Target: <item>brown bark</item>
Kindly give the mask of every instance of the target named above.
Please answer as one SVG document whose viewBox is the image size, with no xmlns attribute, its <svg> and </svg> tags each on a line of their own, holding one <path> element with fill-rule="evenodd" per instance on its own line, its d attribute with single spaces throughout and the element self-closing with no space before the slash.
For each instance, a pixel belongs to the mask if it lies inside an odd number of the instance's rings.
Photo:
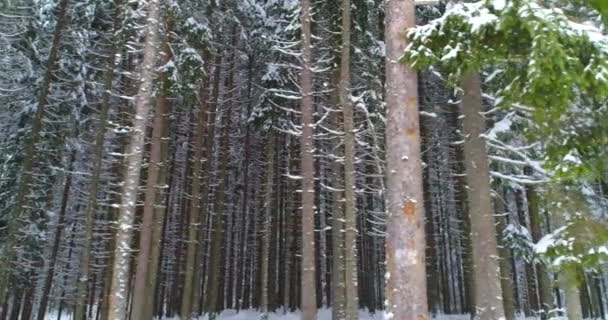
<svg viewBox="0 0 608 320">
<path fill-rule="evenodd" d="M 127 154 L 127 165 L 123 187 L 121 204 L 119 212 L 116 236 L 116 245 L 114 253 L 114 260 L 110 301 L 108 320 L 127 320 L 127 313 L 128 291 L 130 268 L 130 261 L 132 233 L 141 169 L 145 136 L 149 113 L 157 53 L 158 39 L 160 0 L 152 0 L 148 3 L 147 28 L 141 68 L 141 83 L 135 101 L 136 111 Z"/>
<path fill-rule="evenodd" d="M 75 156 L 75 152 L 72 152 L 69 162 L 68 172 L 66 177 L 62 194 L 62 198 L 53 242 L 48 268 L 46 275 L 43 279 L 44 282 L 42 288 L 40 301 L 37 314 L 37 320 L 44 320 L 48 304 L 50 291 L 51 289 L 55 273 L 55 268 L 59 251 L 59 247 L 62 239 L 65 226 L 65 217 L 72 181 L 72 177 L 71 170 L 72 172 Z"/>
<path fill-rule="evenodd" d="M 405 35 L 407 29 L 415 26 L 415 4 L 413 0 L 400 1 L 385 0 L 386 79 L 387 129 L 386 133 L 387 187 L 386 200 L 387 204 L 386 257 L 386 310 L 394 319 L 407 320 L 417 320 L 428 319 L 425 260 L 425 237 L 419 119 L 417 73 L 409 66 L 398 62 L 408 44 Z"/>
<path fill-rule="evenodd" d="M 497 219 L 496 227 L 498 250 L 500 258 L 499 264 L 500 266 L 500 276 L 502 292 L 502 297 L 506 320 L 515 320 L 515 302 L 513 282 L 513 271 L 511 262 L 512 258 L 511 249 L 504 246 L 502 239 L 503 234 L 508 224 L 508 214 L 504 199 L 503 198 L 502 187 L 498 186 L 497 195 L 494 202 Z"/>
<path fill-rule="evenodd" d="M 351 7 L 350 0 L 342 0 L 342 41 L 340 71 L 340 104 L 343 115 L 344 153 L 344 194 L 345 198 L 344 217 L 344 256 L 345 300 L 345 319 L 358 319 L 358 281 L 357 258 L 357 214 L 355 188 L 356 188 L 355 177 L 355 141 L 354 112 L 350 94 L 351 70 L 350 66 L 351 60 L 350 56 L 351 46 Z"/>
<path fill-rule="evenodd" d="M 483 109 L 481 97 L 481 81 L 478 74 L 470 72 L 464 76 L 462 83 L 464 94 L 462 101 L 462 106 L 464 118 L 463 129 L 466 139 L 464 145 L 464 155 L 468 189 L 469 213 L 471 228 L 472 255 L 474 278 L 475 319 L 484 320 L 499 319 L 504 316 L 504 309 L 501 299 L 500 271 L 494 221 L 489 172 L 489 165 L 485 141 L 481 135 L 485 132 L 485 120 L 482 115 Z"/>
<path fill-rule="evenodd" d="M 315 200 L 314 180 L 315 172 L 314 167 L 313 114 L 313 98 L 312 57 L 310 0 L 301 0 L 301 16 L 302 68 L 300 76 L 300 84 L 302 97 L 301 104 L 301 164 L 302 186 L 302 207 L 301 230 L 302 234 L 301 299 L 302 320 L 312 320 L 316 319 L 317 308 L 315 278 L 316 271 L 315 256 L 315 236 L 314 232 L 315 222 Z"/>
<path fill-rule="evenodd" d="M 167 96 L 169 92 L 167 76 L 164 73 L 160 75 L 158 80 L 162 87 L 157 98 L 154 112 L 153 127 L 145 195 L 142 220 L 140 228 L 139 251 L 138 251 L 133 292 L 133 300 L 131 310 L 131 319 L 144 319 L 147 305 L 146 300 L 150 297 L 149 292 L 153 292 L 154 286 L 149 286 L 148 283 L 150 266 L 155 265 L 156 261 L 151 260 L 151 251 L 154 244 L 153 241 L 154 226 L 156 207 L 158 203 L 159 188 L 164 187 L 164 181 L 159 180 L 163 163 L 163 140 L 166 130 L 165 126 L 168 109 L 168 103 Z M 162 47 L 162 64 L 164 65 L 172 59 L 170 44 L 171 39 L 170 34 L 171 30 L 167 29 Z"/>
<path fill-rule="evenodd" d="M 541 319 L 547 319 L 549 316 L 549 312 L 555 308 L 553 301 L 552 286 L 548 271 L 545 265 L 541 263 L 537 263 L 535 266 L 536 276 L 538 283 L 538 294 L 541 310 Z M 530 185 L 526 186 L 526 195 L 528 203 L 528 211 L 530 223 L 530 230 L 533 242 L 536 243 L 542 238 L 543 234 L 540 213 L 539 195 L 535 187 Z M 526 173 L 531 174 L 531 168 L 526 168 Z"/>
</svg>

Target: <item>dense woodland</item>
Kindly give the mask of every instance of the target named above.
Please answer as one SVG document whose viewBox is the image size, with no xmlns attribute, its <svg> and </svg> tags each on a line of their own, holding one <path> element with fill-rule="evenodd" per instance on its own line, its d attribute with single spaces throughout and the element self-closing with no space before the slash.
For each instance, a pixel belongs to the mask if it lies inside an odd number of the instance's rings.
<svg viewBox="0 0 608 320">
<path fill-rule="evenodd" d="M 315 320 L 318 309 L 331 308 L 331 319 L 357 319 L 367 313 L 394 320 L 421 320 L 445 314 L 467 315 L 480 320 L 515 319 L 523 316 L 545 319 L 608 319 L 608 5 L 602 0 L 483 0 L 478 2 L 385 0 L 1 0 L 0 13 L 0 320 L 39 319 L 149 320 L 154 318 L 215 319 L 222 310 L 258 310 L 255 320 L 298 311 L 303 320 Z"/>
</svg>

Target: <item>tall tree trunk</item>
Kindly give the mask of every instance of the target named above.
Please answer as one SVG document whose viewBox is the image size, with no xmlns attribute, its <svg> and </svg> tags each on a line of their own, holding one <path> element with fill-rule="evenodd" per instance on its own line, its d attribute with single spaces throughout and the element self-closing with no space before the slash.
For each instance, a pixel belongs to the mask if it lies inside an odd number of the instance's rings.
<svg viewBox="0 0 608 320">
<path fill-rule="evenodd" d="M 36 156 L 36 145 L 40 139 L 43 122 L 43 117 L 48 104 L 50 88 L 55 78 L 54 72 L 57 68 L 59 57 L 59 51 L 64 29 L 68 21 L 67 12 L 69 0 L 61 0 L 57 5 L 56 23 L 47 63 L 47 70 L 41 85 L 35 113 L 30 132 L 26 135 L 23 147 L 23 163 L 21 169 L 21 178 L 19 179 L 15 207 L 9 214 L 5 231 L 6 237 L 3 242 L 3 253 L 0 258 L 0 306 L 4 303 L 12 271 L 12 266 L 16 255 L 15 248 L 19 227 L 19 223 L 27 206 L 27 196 L 30 192 L 33 180 L 34 160 Z"/>
<path fill-rule="evenodd" d="M 89 187 L 89 198 L 85 213 L 85 228 L 84 242 L 79 261 L 80 265 L 77 286 L 76 302 L 74 312 L 74 319 L 80 320 L 85 318 L 86 305 L 87 287 L 90 270 L 90 253 L 92 248 L 94 217 L 97 206 L 97 201 L 102 165 L 105 134 L 106 134 L 112 87 L 116 62 L 116 53 L 118 49 L 117 39 L 112 39 L 105 70 L 104 79 L 104 91 L 99 112 L 98 126 L 96 134 L 93 155 L 93 160 L 92 175 Z M 114 33 L 121 28 L 122 0 L 115 0 L 113 28 Z"/>
<path fill-rule="evenodd" d="M 54 237 L 48 264 L 48 269 L 43 283 L 37 315 L 38 320 L 45 320 L 46 311 L 48 306 L 49 296 L 55 274 L 55 270 L 59 248 L 62 239 L 65 226 L 65 219 L 67 208 L 72 182 L 72 173 L 75 157 L 75 153 L 73 150 L 70 156 L 68 170 L 64 185 L 59 213 Z"/>
<path fill-rule="evenodd" d="M 553 301 L 552 286 L 548 271 L 545 265 L 541 263 L 535 264 L 536 270 L 536 277 L 538 281 L 539 304 L 541 308 L 541 319 L 547 319 L 549 316 L 549 312 L 555 308 Z M 534 186 L 528 185 L 525 189 L 528 205 L 528 211 L 530 223 L 530 230 L 533 242 L 538 243 L 543 235 L 540 212 L 540 208 L 538 192 Z M 527 174 L 531 175 L 532 173 L 531 168 L 527 167 L 525 170 Z"/>
<path fill-rule="evenodd" d="M 221 149 L 219 161 L 219 184 L 217 188 L 218 194 L 215 199 L 215 214 L 212 218 L 211 238 L 209 262 L 209 278 L 206 291 L 207 299 L 206 306 L 210 316 L 210 319 L 214 319 L 219 310 L 219 303 L 223 300 L 220 299 L 221 267 L 223 259 L 222 250 L 222 241 L 224 233 L 224 217 L 226 209 L 226 196 L 229 186 L 228 187 L 229 178 L 228 165 L 230 161 L 230 128 L 232 124 L 232 97 L 230 93 L 224 100 L 226 108 L 223 115 L 222 134 L 220 145 Z M 236 31 L 236 26 L 233 33 L 234 39 L 233 45 L 234 50 L 231 56 L 230 61 L 229 75 L 225 87 L 229 93 L 233 89 L 235 72 L 236 72 L 236 49 L 237 40 L 239 35 Z"/>
<path fill-rule="evenodd" d="M 492 204 L 488 160 L 485 141 L 481 135 L 485 132 L 485 120 L 482 115 L 483 109 L 481 97 L 481 81 L 478 74 L 470 72 L 464 76 L 462 84 L 464 95 L 462 99 L 462 106 L 464 118 L 463 129 L 466 139 L 464 145 L 464 154 L 468 188 L 469 214 L 471 226 L 471 233 L 474 280 L 475 319 L 488 320 L 504 318 L 504 309 L 501 299 L 502 294 L 501 290 L 497 244 L 495 233 L 495 224 Z"/>
<path fill-rule="evenodd" d="M 496 226 L 498 250 L 500 259 L 499 263 L 500 267 L 500 276 L 502 292 L 502 299 L 506 320 L 514 320 L 516 311 L 515 308 L 515 301 L 513 283 L 513 271 L 511 261 L 512 260 L 511 249 L 505 246 L 502 240 L 503 234 L 508 224 L 508 212 L 505 203 L 504 195 L 502 191 L 503 187 L 497 184 L 496 197 L 494 202 L 495 206 L 495 212 L 497 216 L 497 222 Z"/>
<path fill-rule="evenodd" d="M 351 7 L 350 0 L 342 0 L 342 41 L 340 69 L 340 104 L 343 115 L 344 153 L 344 194 L 345 198 L 344 217 L 344 261 L 345 295 L 345 319 L 358 319 L 358 281 L 357 258 L 357 215 L 355 190 L 356 186 L 355 179 L 355 141 L 354 112 L 350 94 L 351 70 L 350 66 L 351 60 L 350 56 L 351 46 Z"/>
<path fill-rule="evenodd" d="M 343 162 L 339 160 L 344 156 L 342 148 L 338 145 L 334 150 L 334 158 L 332 169 L 333 176 L 332 209 L 332 278 L 331 282 L 332 292 L 332 319 L 346 319 L 346 313 L 345 270 L 345 259 L 344 224 L 344 205 Z M 331 98 L 332 105 L 339 106 L 340 100 L 340 68 L 333 71 L 332 79 L 334 89 Z M 334 130 L 339 131 L 343 129 L 341 112 L 336 111 L 333 115 Z"/>
<path fill-rule="evenodd" d="M 301 277 L 301 299 L 302 320 L 315 320 L 317 314 L 315 276 L 316 269 L 315 256 L 315 236 L 314 232 L 315 222 L 314 166 L 313 113 L 313 99 L 312 57 L 310 0 L 301 0 L 302 67 L 300 78 L 300 84 L 302 97 L 301 106 L 301 147 L 302 207 L 301 230 L 302 234 Z"/>
<path fill-rule="evenodd" d="M 148 7 L 147 28 L 141 68 L 141 83 L 135 101 L 136 110 L 127 155 L 127 165 L 123 187 L 121 204 L 119 212 L 114 257 L 111 291 L 108 320 L 127 320 L 128 289 L 132 232 L 140 177 L 147 123 L 148 121 L 158 45 L 158 37 L 160 0 L 150 0 Z"/>
<path fill-rule="evenodd" d="M 268 313 L 270 309 L 269 296 L 268 292 L 270 284 L 269 279 L 270 265 L 269 260 L 270 250 L 271 230 L 273 211 L 272 201 L 273 197 L 274 171 L 274 160 L 275 144 L 274 131 L 271 127 L 266 143 L 267 143 L 266 148 L 267 160 L 266 181 L 264 207 L 265 208 L 262 235 L 263 239 L 262 250 L 262 267 L 262 278 L 261 282 L 262 286 L 261 307 L 262 315 L 262 319 L 268 319 Z"/>
<path fill-rule="evenodd" d="M 398 62 L 408 44 L 405 35 L 407 29 L 415 26 L 415 4 L 413 0 L 400 1 L 385 0 L 386 84 L 387 126 L 386 132 L 387 186 L 386 201 L 387 205 L 386 254 L 386 309 L 395 319 L 406 320 L 428 319 L 425 260 L 425 237 L 421 155 L 417 83 L 417 73 L 409 66 Z"/>
<path fill-rule="evenodd" d="M 152 247 L 159 244 L 152 242 L 153 238 L 156 207 L 158 205 L 158 201 L 160 190 L 164 185 L 164 181 L 160 181 L 160 177 L 163 164 L 163 140 L 166 130 L 165 126 L 168 109 L 168 102 L 167 97 L 169 90 L 167 76 L 163 72 L 158 79 L 161 84 L 161 89 L 156 99 L 154 114 L 150 153 L 142 220 L 140 230 L 139 246 L 133 291 L 133 299 L 131 313 L 131 319 L 144 319 L 147 305 L 146 300 L 150 297 L 149 293 L 154 291 L 154 286 L 148 286 L 149 272 L 150 267 L 158 262 L 150 260 Z M 162 46 L 162 65 L 167 64 L 171 59 L 170 37 L 171 30 L 167 29 Z"/>
<path fill-rule="evenodd" d="M 200 104 L 196 122 L 194 137 L 192 168 L 190 213 L 189 218 L 185 268 L 184 283 L 184 287 L 182 296 L 180 316 L 185 320 L 191 320 L 194 309 L 194 296 L 195 286 L 199 287 L 198 280 L 195 284 L 194 279 L 201 279 L 194 274 L 202 272 L 197 266 L 197 253 L 199 249 L 199 235 L 201 206 L 201 197 L 206 197 L 206 194 L 201 194 L 201 185 L 204 178 L 202 169 L 203 169 L 205 158 L 205 134 L 207 126 L 208 116 L 207 103 L 203 97 Z"/>
<path fill-rule="evenodd" d="M 203 175 L 206 179 L 201 188 L 201 193 L 202 197 L 201 202 L 201 230 L 199 230 L 199 235 L 207 234 L 203 228 L 208 218 L 208 209 L 209 189 L 211 181 L 210 173 L 214 151 L 215 137 L 215 124 L 219 101 L 219 89 L 221 82 L 221 73 L 222 55 L 217 54 L 214 61 L 215 68 L 213 82 L 213 90 L 211 96 L 210 110 L 209 111 L 207 126 L 207 141 L 205 147 L 205 154 L 206 158 L 203 167 Z M 201 310 L 205 306 L 204 301 L 200 301 L 203 296 L 204 283 L 205 277 L 201 274 L 201 281 L 196 281 L 198 286 L 195 290 L 194 298 L 197 303 L 201 303 Z M 203 265 L 203 255 L 201 254 L 198 260 L 199 260 L 198 265 Z M 198 240 L 202 242 L 202 238 Z"/>
</svg>

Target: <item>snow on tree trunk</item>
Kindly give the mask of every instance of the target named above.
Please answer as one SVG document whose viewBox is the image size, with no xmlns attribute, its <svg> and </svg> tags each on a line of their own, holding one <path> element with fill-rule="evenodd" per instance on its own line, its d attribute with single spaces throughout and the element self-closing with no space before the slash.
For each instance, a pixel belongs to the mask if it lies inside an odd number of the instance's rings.
<svg viewBox="0 0 608 320">
<path fill-rule="evenodd" d="M 153 80 L 158 49 L 158 39 L 160 0 L 150 0 L 148 6 L 147 27 L 140 78 L 141 83 L 135 101 L 135 114 L 127 154 L 127 165 L 122 192 L 122 198 L 118 216 L 111 289 L 108 320 L 127 320 L 128 287 L 130 274 L 131 243 L 133 232 L 133 226 L 143 155 L 146 130 L 150 109 L 151 98 L 153 86 Z"/>
<path fill-rule="evenodd" d="M 315 200 L 314 179 L 315 173 L 314 166 L 313 115 L 312 58 L 310 0 L 301 0 L 301 17 L 302 67 L 300 77 L 300 85 L 302 97 L 301 104 L 301 145 L 302 205 L 301 232 L 302 230 L 301 298 L 302 320 L 315 320 L 317 311 L 315 271 L 315 236 L 314 232 L 315 224 Z"/>
<path fill-rule="evenodd" d="M 351 60 L 350 54 L 351 48 L 351 7 L 350 0 L 342 0 L 342 41 L 340 71 L 339 95 L 341 110 L 343 114 L 344 148 L 344 194 L 345 198 L 344 217 L 344 262 L 345 296 L 345 319 L 356 319 L 358 315 L 359 304 L 358 299 L 357 241 L 357 214 L 355 188 L 356 188 L 355 177 L 355 137 L 353 104 L 351 100 L 350 89 L 351 70 L 350 66 Z"/>
<path fill-rule="evenodd" d="M 469 72 L 464 77 L 462 83 L 464 94 L 462 99 L 463 123 L 463 131 L 465 135 L 464 151 L 465 169 L 467 180 L 472 249 L 474 283 L 475 319 L 484 320 L 494 320 L 504 318 L 504 308 L 502 302 L 502 294 L 500 280 L 499 258 L 495 230 L 494 209 L 492 205 L 489 171 L 489 165 L 485 140 L 481 135 L 485 132 L 485 120 L 482 114 L 483 110 L 481 95 L 481 80 L 477 73 Z"/>
<path fill-rule="evenodd" d="M 387 125 L 386 134 L 387 146 L 386 155 L 387 163 L 386 190 L 387 216 L 386 227 L 386 291 L 385 303 L 386 311 L 392 319 L 403 320 L 419 320 L 428 319 L 425 260 L 425 237 L 421 158 L 417 82 L 417 74 L 411 67 L 398 62 L 408 44 L 405 35 L 408 28 L 415 26 L 415 4 L 413 0 L 400 1 L 385 0 L 386 82 Z"/>
<path fill-rule="evenodd" d="M 137 263 L 133 291 L 133 297 L 131 313 L 131 319 L 144 319 L 146 301 L 149 292 L 155 289 L 148 286 L 148 274 L 150 265 L 155 262 L 150 260 L 151 247 L 153 244 L 152 239 L 155 208 L 158 204 L 159 188 L 162 188 L 161 182 L 159 178 L 163 159 L 162 158 L 163 137 L 165 132 L 165 119 L 168 108 L 166 81 L 166 75 L 162 74 L 159 78 L 159 81 L 163 87 L 159 92 L 156 102 L 154 114 L 150 153 L 148 169 L 143 214 L 140 228 L 139 249 L 137 256 Z M 163 48 L 162 52 L 163 56 L 162 63 L 164 65 L 169 62 L 171 58 L 169 29 L 167 30 L 163 44 Z"/>
</svg>

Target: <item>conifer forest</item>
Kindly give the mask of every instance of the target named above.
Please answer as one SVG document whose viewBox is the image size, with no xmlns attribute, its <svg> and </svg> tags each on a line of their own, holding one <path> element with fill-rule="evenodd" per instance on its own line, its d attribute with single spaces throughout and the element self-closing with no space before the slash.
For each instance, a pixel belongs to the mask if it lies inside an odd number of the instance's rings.
<svg viewBox="0 0 608 320">
<path fill-rule="evenodd" d="M 0 0 L 0 320 L 431 320 L 560 320 L 608 319 L 608 0 Z"/>
</svg>

